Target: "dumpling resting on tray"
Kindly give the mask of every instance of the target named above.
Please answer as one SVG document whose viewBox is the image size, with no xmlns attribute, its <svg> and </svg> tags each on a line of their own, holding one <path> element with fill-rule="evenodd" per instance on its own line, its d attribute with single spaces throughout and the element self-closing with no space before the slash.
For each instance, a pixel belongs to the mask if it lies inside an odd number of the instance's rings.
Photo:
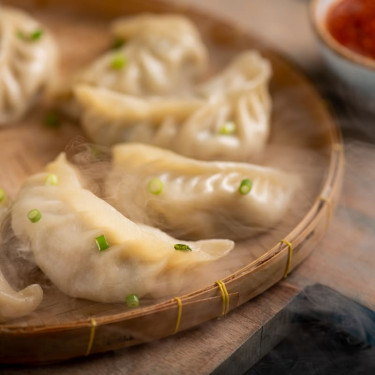
<svg viewBox="0 0 375 375">
<path fill-rule="evenodd" d="M 243 161 L 254 160 L 264 151 L 270 131 L 271 99 L 268 90 L 268 85 L 271 74 L 271 68 L 269 62 L 263 58 L 255 51 L 249 51 L 241 54 L 226 68 L 218 75 L 197 89 L 197 93 L 208 100 L 205 106 L 194 112 L 181 128 L 178 139 L 173 149 L 180 154 L 203 160 L 220 160 Z"/>
<path fill-rule="evenodd" d="M 136 16 L 119 19 L 112 23 L 111 30 L 114 36 L 125 41 L 124 53 L 127 53 L 134 44 L 139 65 L 142 67 L 138 78 L 145 86 L 146 90 L 140 85 L 136 92 L 131 92 L 126 88 L 126 93 L 140 95 L 177 93 L 193 85 L 207 69 L 208 55 L 207 50 L 195 25 L 186 17 L 175 14 L 156 15 L 152 14 L 144 14 Z"/>
<path fill-rule="evenodd" d="M 82 187 L 79 174 L 73 166 L 67 162 L 64 153 L 57 160 L 47 166 L 45 172 L 30 177 L 22 188 L 12 209 L 12 226 L 15 234 L 21 241 L 29 243 L 36 263 L 40 268 L 58 288 L 69 296 L 83 298 L 103 302 L 121 302 L 130 294 L 136 294 L 140 297 L 145 296 L 172 295 L 177 292 L 183 283 L 185 273 L 201 264 L 214 261 L 228 253 L 235 246 L 231 240 L 206 240 L 194 242 L 181 242 L 154 228 L 136 224 L 125 217 L 110 205 L 86 189 Z"/>
<path fill-rule="evenodd" d="M 31 285 L 18 292 L 11 287 L 0 270 L 0 323 L 9 320 L 18 318 L 26 315 L 34 311 L 39 305 L 43 297 L 43 292 L 41 287 L 37 284 Z"/>
<path fill-rule="evenodd" d="M 38 22 L 22 11 L 13 8 L 0 6 L 0 125 L 15 121 L 21 118 L 27 110 L 31 107 L 40 91 L 50 86 L 56 76 L 57 56 L 57 50 L 53 39 L 49 32 L 42 27 Z"/>
<path fill-rule="evenodd" d="M 251 91 L 255 93 L 267 112 L 271 110 L 271 99 L 268 90 L 268 85 L 272 71 L 271 64 L 255 50 L 249 50 L 241 53 L 226 67 L 217 75 L 197 87 L 197 91 L 200 95 L 211 99 L 227 97 L 229 95 L 243 92 L 247 93 Z"/>
<path fill-rule="evenodd" d="M 298 177 L 274 169 L 245 163 L 225 162 L 207 162 L 190 159 L 169 151 L 146 145 L 131 143 L 114 146 L 112 153 L 112 169 L 106 180 L 106 199 L 124 215 L 135 221 L 158 227 L 176 236 L 192 239 L 199 238 L 214 238 L 218 236 L 233 239 L 247 238 L 257 233 L 273 228 L 287 213 L 298 186 Z"/>
<path fill-rule="evenodd" d="M 207 64 L 207 51 L 196 28 L 190 20 L 180 15 L 157 15 L 145 14 L 132 17 L 120 19 L 112 24 L 112 32 L 115 37 L 124 39 L 125 44 L 120 48 L 108 52 L 96 60 L 82 72 L 75 77 L 74 85 L 82 83 L 106 88 L 127 94 L 138 96 L 166 95 L 180 93 L 193 84 L 206 68 Z"/>
<path fill-rule="evenodd" d="M 177 138 L 183 123 L 194 111 L 202 106 L 203 101 L 198 99 L 169 98 L 165 97 L 153 98 L 138 98 L 134 96 L 120 94 L 104 88 L 94 88 L 89 86 L 79 85 L 75 91 L 77 98 L 83 109 L 82 120 L 82 125 L 86 133 L 95 143 L 107 146 L 124 141 L 140 141 L 166 148 L 172 147 Z"/>
<path fill-rule="evenodd" d="M 270 65 L 255 52 L 248 52 L 241 55 L 220 75 L 200 88 L 195 98 L 176 98 L 172 97 L 156 98 L 138 98 L 113 92 L 105 89 L 81 85 L 75 89 L 76 97 L 83 110 L 82 123 L 86 132 L 95 143 L 107 145 L 111 145 L 125 141 L 146 143 L 173 150 L 184 155 L 203 160 L 238 160 L 243 161 L 255 158 L 263 151 L 268 137 L 271 105 L 267 87 L 270 74 Z"/>
<path fill-rule="evenodd" d="M 21 317 L 30 313 L 36 309 L 42 300 L 43 296 L 42 288 L 36 284 L 31 285 L 18 292 L 11 287 L 0 269 L 0 323 Z M 2 227 L 4 221 L 8 215 L 10 208 L 10 201 L 5 194 L 3 190 L 0 187 L 0 229 Z"/>
</svg>

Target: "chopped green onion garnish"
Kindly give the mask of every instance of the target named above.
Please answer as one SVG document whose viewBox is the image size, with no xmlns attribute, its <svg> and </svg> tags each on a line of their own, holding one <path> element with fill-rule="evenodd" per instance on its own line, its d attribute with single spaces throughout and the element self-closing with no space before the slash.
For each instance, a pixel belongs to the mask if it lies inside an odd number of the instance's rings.
<svg viewBox="0 0 375 375">
<path fill-rule="evenodd" d="M 46 179 L 45 181 L 45 185 L 52 186 L 56 186 L 58 183 L 58 177 L 54 174 L 49 174 Z"/>
<path fill-rule="evenodd" d="M 2 202 L 5 198 L 5 192 L 1 187 L 0 189 L 0 202 Z"/>
<path fill-rule="evenodd" d="M 36 41 L 42 38 L 44 31 L 41 29 L 36 29 L 36 30 L 28 34 L 26 34 L 22 31 L 20 29 L 17 33 L 17 36 L 21 39 L 27 41 Z"/>
<path fill-rule="evenodd" d="M 239 187 L 239 193 L 243 195 L 247 195 L 251 191 L 252 187 L 252 181 L 249 179 L 243 179 Z"/>
<path fill-rule="evenodd" d="M 160 179 L 156 178 L 152 178 L 149 182 L 148 184 L 148 188 L 149 192 L 155 195 L 156 195 L 160 194 L 163 190 L 163 186 L 164 187 L 163 183 Z"/>
<path fill-rule="evenodd" d="M 114 38 L 112 45 L 112 49 L 118 49 L 125 45 L 126 41 L 125 39 L 121 38 L 116 38 L 115 40 Z"/>
<path fill-rule="evenodd" d="M 175 250 L 184 251 L 192 251 L 192 250 L 188 245 L 184 244 L 175 244 L 174 247 Z"/>
<path fill-rule="evenodd" d="M 114 56 L 111 62 L 111 68 L 115 70 L 120 70 L 124 68 L 127 63 L 127 60 L 125 56 L 123 55 L 117 55 L 115 56 Z"/>
<path fill-rule="evenodd" d="M 139 300 L 138 296 L 134 294 L 131 294 L 126 297 L 126 303 L 129 308 L 134 308 L 139 306 Z"/>
<path fill-rule="evenodd" d="M 105 236 L 103 234 L 95 239 L 98 247 L 99 251 L 103 251 L 109 248 L 109 245 L 107 241 Z"/>
<path fill-rule="evenodd" d="M 61 123 L 61 121 L 58 115 L 54 112 L 50 112 L 46 114 L 44 122 L 46 123 L 44 124 L 50 127 L 58 127 Z"/>
<path fill-rule="evenodd" d="M 34 223 L 38 222 L 41 218 L 42 216 L 41 212 L 37 209 L 33 209 L 29 211 L 27 215 L 28 219 L 33 223 Z"/>
<path fill-rule="evenodd" d="M 39 30 L 36 30 L 30 34 L 30 39 L 34 41 L 39 40 L 43 35 L 44 31 L 41 29 L 37 29 Z"/>
<path fill-rule="evenodd" d="M 220 129 L 220 134 L 225 135 L 230 135 L 235 133 L 236 131 L 236 126 L 234 122 L 226 122 Z"/>
</svg>

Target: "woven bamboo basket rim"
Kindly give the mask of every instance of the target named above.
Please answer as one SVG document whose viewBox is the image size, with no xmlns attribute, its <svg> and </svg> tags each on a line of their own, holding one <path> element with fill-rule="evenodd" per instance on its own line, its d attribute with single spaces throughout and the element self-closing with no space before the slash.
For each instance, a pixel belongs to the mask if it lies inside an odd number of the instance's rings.
<svg viewBox="0 0 375 375">
<path fill-rule="evenodd" d="M 227 292 L 231 296 L 238 294 L 238 299 L 234 306 L 227 306 L 229 311 L 263 292 L 243 298 L 239 294 L 238 290 L 234 289 L 232 285 L 235 281 L 240 281 L 251 277 L 253 273 L 279 257 L 287 259 L 289 254 L 291 262 L 289 273 L 298 265 L 293 260 L 290 247 L 284 240 L 288 241 L 295 249 L 306 241 L 306 236 L 321 222 L 327 222 L 333 211 L 338 198 L 342 180 L 344 161 L 344 154 L 342 138 L 338 126 L 334 121 L 327 106 L 320 97 L 317 91 L 309 80 L 293 66 L 293 72 L 300 82 L 306 86 L 317 100 L 321 108 L 319 108 L 329 120 L 330 127 L 324 130 L 328 132 L 326 137 L 330 146 L 330 155 L 325 182 L 311 207 L 296 227 L 292 229 L 289 233 L 261 256 L 230 275 L 220 280 L 225 284 Z M 10 324 L 0 324 L 0 340 L 3 335 L 24 337 L 72 330 L 87 329 L 87 333 L 93 327 L 93 320 L 89 318 L 84 318 L 67 323 L 44 325 L 22 326 Z M 176 300 L 172 298 L 152 305 L 110 315 L 95 317 L 96 329 L 109 324 L 132 320 L 160 312 L 171 311 L 175 312 L 179 307 Z M 213 283 L 195 291 L 179 296 L 183 310 L 185 305 L 190 302 L 197 302 L 215 297 L 221 299 L 222 297 L 218 284 Z M 194 15 L 205 16 L 203 12 L 194 10 L 189 7 L 172 4 L 165 0 L 152 1 L 152 7 L 157 12 L 164 12 L 167 8 L 169 12 L 180 12 Z M 239 35 L 246 36 L 250 33 L 237 26 L 233 27 L 231 23 L 216 16 L 214 17 L 207 15 L 208 18 L 212 18 L 221 25 L 231 28 Z M 290 68 L 291 64 L 272 50 L 271 54 L 275 60 L 279 60 Z M 206 319 L 194 324 L 186 323 L 182 330 L 204 322 Z M 132 6 L 137 6 L 137 1 L 131 2 Z M 171 322 L 172 327 L 176 322 Z M 282 277 L 273 283 L 277 283 Z M 219 310 L 217 316 L 221 315 Z M 147 0 L 142 2 L 147 4 Z"/>
</svg>

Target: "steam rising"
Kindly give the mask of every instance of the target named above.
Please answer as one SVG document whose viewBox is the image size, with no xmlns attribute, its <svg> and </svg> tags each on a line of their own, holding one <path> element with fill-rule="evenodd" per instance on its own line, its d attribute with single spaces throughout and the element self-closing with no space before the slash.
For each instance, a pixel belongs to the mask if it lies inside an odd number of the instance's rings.
<svg viewBox="0 0 375 375">
<path fill-rule="evenodd" d="M 361 305 L 339 294 L 333 290 L 318 284 L 305 289 L 297 299 L 292 303 L 288 309 L 291 319 L 290 329 L 288 334 L 282 342 L 256 365 L 245 375 L 298 375 L 302 373 L 307 375 L 320 374 L 340 374 L 344 375 L 359 374 L 372 374 L 375 370 L 375 313 Z"/>
</svg>

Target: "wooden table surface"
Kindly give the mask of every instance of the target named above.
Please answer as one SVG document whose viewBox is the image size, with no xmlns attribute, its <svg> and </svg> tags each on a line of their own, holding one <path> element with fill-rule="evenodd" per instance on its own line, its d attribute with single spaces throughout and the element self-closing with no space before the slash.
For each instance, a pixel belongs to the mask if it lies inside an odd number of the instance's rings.
<svg viewBox="0 0 375 375">
<path fill-rule="evenodd" d="M 0 367 L 0 374 L 94 374 L 98 375 L 137 374 L 242 374 L 272 348 L 282 337 L 287 318 L 284 308 L 304 287 L 318 282 L 329 286 L 375 311 L 375 152 L 374 143 L 375 125 L 373 121 L 375 111 L 363 106 L 361 100 L 351 94 L 345 94 L 345 90 L 332 78 L 323 65 L 308 19 L 308 0 L 173 0 L 205 9 L 222 17 L 236 21 L 301 67 L 314 80 L 333 107 L 344 132 L 346 147 L 346 170 L 341 201 L 327 234 L 309 258 L 286 279 L 262 295 L 231 312 L 226 318 L 213 321 L 191 330 L 163 340 L 137 347 L 43 367 L 18 367 L 6 366 Z"/>
</svg>

